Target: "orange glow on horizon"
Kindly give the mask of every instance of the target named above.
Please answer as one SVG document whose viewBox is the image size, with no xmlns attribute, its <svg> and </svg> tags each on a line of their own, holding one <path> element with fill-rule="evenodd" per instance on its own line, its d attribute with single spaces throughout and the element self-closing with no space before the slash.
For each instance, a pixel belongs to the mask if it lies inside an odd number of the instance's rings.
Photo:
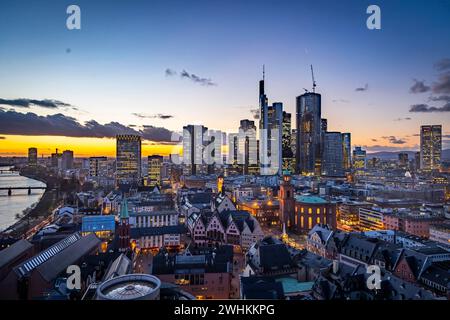
<svg viewBox="0 0 450 320">
<path fill-rule="evenodd" d="M 36 147 L 38 150 L 38 157 L 42 156 L 46 157 L 51 155 L 57 147 L 59 152 L 66 150 L 73 150 L 75 157 L 104 156 L 115 157 L 116 147 L 116 143 L 115 139 L 109 138 L 84 138 L 74 137 L 52 136 L 31 136 L 9 135 L 2 135 L 5 139 L 0 139 L 0 156 L 27 156 L 29 147 Z M 174 145 L 160 144 L 156 142 L 142 141 L 142 156 L 146 156 L 156 154 L 167 156 L 181 150 L 182 146 L 178 145 Z"/>
</svg>

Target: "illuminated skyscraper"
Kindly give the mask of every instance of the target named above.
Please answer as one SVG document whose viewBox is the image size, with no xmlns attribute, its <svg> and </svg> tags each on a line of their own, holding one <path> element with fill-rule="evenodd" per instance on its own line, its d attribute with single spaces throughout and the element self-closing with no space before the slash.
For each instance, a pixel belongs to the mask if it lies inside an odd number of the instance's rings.
<svg viewBox="0 0 450 320">
<path fill-rule="evenodd" d="M 323 161 L 321 169 L 323 175 L 328 176 L 340 177 L 344 175 L 344 171 L 343 167 L 344 161 L 343 150 L 342 146 L 343 144 L 342 140 L 343 136 L 340 132 L 325 132 L 323 142 L 324 142 L 323 149 Z"/>
<path fill-rule="evenodd" d="M 351 133 L 342 133 L 342 139 L 343 159 L 343 169 L 346 171 L 350 170 L 352 161 L 351 158 Z"/>
<path fill-rule="evenodd" d="M 148 185 L 150 186 L 154 186 L 158 185 L 161 186 L 161 170 L 163 163 L 163 156 L 159 155 L 150 155 L 152 156 L 148 156 Z"/>
<path fill-rule="evenodd" d="M 360 147 L 356 147 L 353 151 L 353 167 L 355 171 L 356 174 L 363 174 L 365 169 L 366 169 L 366 151 L 364 150 Z"/>
<path fill-rule="evenodd" d="M 297 138 L 296 154 L 297 172 L 301 174 L 320 174 L 321 154 L 321 131 L 322 126 L 321 115 L 321 95 L 316 93 L 307 92 L 296 98 L 296 106 Z"/>
<path fill-rule="evenodd" d="M 32 147 L 28 149 L 28 165 L 31 166 L 35 166 L 37 165 L 37 161 L 38 153 L 37 148 Z"/>
<path fill-rule="evenodd" d="M 138 135 L 116 135 L 116 184 L 136 184 L 140 182 L 141 176 L 141 137 Z"/>
<path fill-rule="evenodd" d="M 420 169 L 425 171 L 440 170 L 442 147 L 442 125 L 425 125 L 421 126 L 420 141 Z"/>
<path fill-rule="evenodd" d="M 282 171 L 287 170 L 291 172 L 291 173 L 295 172 L 295 158 L 294 154 L 292 150 L 292 133 L 291 114 L 284 111 L 283 112 L 282 135 Z"/>
</svg>

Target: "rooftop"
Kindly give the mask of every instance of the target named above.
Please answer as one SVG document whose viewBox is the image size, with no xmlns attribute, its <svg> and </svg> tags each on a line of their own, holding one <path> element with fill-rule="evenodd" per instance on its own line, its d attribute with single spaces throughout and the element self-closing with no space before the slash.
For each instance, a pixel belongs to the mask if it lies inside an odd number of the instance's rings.
<svg viewBox="0 0 450 320">
<path fill-rule="evenodd" d="M 299 202 L 313 204 L 324 204 L 328 202 L 324 199 L 320 197 L 311 195 L 298 195 L 294 197 L 297 202 Z"/>
</svg>

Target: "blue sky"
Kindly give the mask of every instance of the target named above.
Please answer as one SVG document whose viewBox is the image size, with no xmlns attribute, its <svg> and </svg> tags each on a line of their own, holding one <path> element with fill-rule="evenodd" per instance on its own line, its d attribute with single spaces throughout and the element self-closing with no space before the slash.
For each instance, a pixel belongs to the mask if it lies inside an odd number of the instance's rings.
<svg viewBox="0 0 450 320">
<path fill-rule="evenodd" d="M 314 65 L 318 91 L 323 95 L 323 116 L 328 118 L 329 130 L 352 132 L 353 144 L 370 145 L 374 149 L 414 149 L 418 143 L 417 133 L 421 124 L 443 124 L 445 134 L 450 134 L 450 112 L 409 112 L 411 105 L 429 103 L 429 96 L 439 95 L 430 89 L 422 93 L 409 93 L 415 78 L 432 87 L 442 72 L 434 68 L 434 64 L 450 56 L 450 1 L 248 1 L 240 0 L 216 1 L 212 0 L 158 1 L 55 0 L 39 1 L 1 0 L 0 8 L 0 99 L 56 99 L 75 106 L 80 110 L 65 109 L 63 113 L 81 122 L 93 119 L 102 124 L 113 121 L 128 125 L 152 125 L 178 131 L 187 123 L 202 123 L 212 129 L 236 131 L 240 119 L 252 117 L 250 110 L 258 105 L 257 83 L 261 76 L 262 63 L 266 65 L 267 94 L 270 102 L 281 101 L 288 112 L 295 113 L 295 97 L 311 86 L 310 64 Z M 66 30 L 66 7 L 75 3 L 81 7 L 82 30 Z M 366 7 L 375 3 L 381 7 L 382 30 L 366 29 Z M 179 76 L 183 70 L 214 82 L 215 86 L 204 86 Z M 33 106 L 28 109 L 13 108 L 18 112 L 32 112 L 44 116 L 63 111 Z M 157 114 L 172 115 L 168 120 L 148 116 Z M 165 76 L 167 67 L 177 72 L 177 76 Z M 354 91 L 367 84 L 368 91 Z M 138 117 L 132 113 L 146 114 L 146 118 Z"/>
</svg>

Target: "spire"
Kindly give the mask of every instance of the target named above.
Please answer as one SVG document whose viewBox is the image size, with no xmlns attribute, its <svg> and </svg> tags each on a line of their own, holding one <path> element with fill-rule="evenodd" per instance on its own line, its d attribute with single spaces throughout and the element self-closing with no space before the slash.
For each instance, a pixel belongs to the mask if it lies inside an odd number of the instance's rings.
<svg viewBox="0 0 450 320">
<path fill-rule="evenodd" d="M 265 64 L 263 64 L 263 82 L 265 79 Z"/>
<path fill-rule="evenodd" d="M 124 196 L 121 206 L 120 214 L 120 218 L 123 219 L 128 219 L 129 217 L 128 209 L 128 205 L 126 196 Z"/>
</svg>

